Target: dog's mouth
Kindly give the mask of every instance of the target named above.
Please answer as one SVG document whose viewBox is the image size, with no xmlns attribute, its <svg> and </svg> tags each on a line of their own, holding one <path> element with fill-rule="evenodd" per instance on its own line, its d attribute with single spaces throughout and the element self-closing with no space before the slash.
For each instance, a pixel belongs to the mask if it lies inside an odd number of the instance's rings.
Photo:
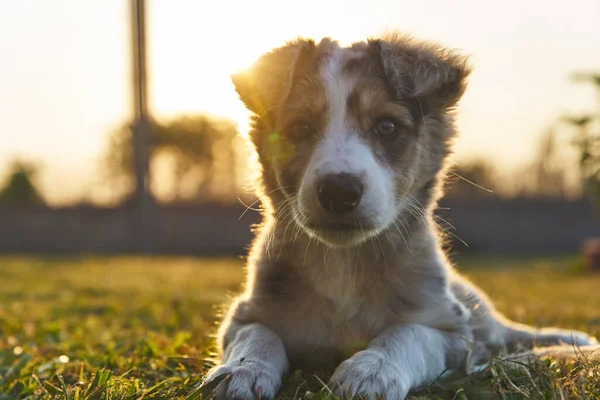
<svg viewBox="0 0 600 400">
<path fill-rule="evenodd" d="M 325 221 L 326 222 L 310 222 L 306 223 L 306 228 L 316 231 L 324 231 L 345 232 L 349 232 L 360 231 L 364 229 L 361 223 L 350 221 L 333 221 L 329 222 Z"/>
<path fill-rule="evenodd" d="M 353 246 L 361 243 L 373 235 L 377 232 L 377 228 L 373 223 L 369 221 L 353 219 L 354 220 L 330 220 L 314 221 L 305 219 L 302 221 L 298 221 L 308 234 L 318 239 L 328 245 L 338 247 Z"/>
</svg>

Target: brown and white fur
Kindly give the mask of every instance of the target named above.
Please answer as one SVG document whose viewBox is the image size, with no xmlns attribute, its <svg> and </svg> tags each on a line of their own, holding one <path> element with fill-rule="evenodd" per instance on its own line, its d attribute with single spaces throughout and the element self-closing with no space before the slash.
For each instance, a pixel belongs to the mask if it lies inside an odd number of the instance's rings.
<svg viewBox="0 0 600 400">
<path fill-rule="evenodd" d="M 232 304 L 220 330 L 221 364 L 211 370 L 205 382 L 228 375 L 217 394 L 220 398 L 246 399 L 274 397 L 289 367 L 319 370 L 336 367 L 330 387 L 345 398 L 357 395 L 402 399 L 411 389 L 435 380 L 446 370 L 464 368 L 468 356 L 470 364 L 482 363 L 498 352 L 537 345 L 568 343 L 591 345 L 596 340 L 583 333 L 558 330 L 537 330 L 509 322 L 495 312 L 489 300 L 453 270 L 441 248 L 441 239 L 431 214 L 441 193 L 447 157 L 455 134 L 453 111 L 464 90 L 469 69 L 465 58 L 449 50 L 394 33 L 344 48 L 328 38 L 318 43 L 301 38 L 262 56 L 248 71 L 232 76 L 241 99 L 254 114 L 251 135 L 262 169 L 259 193 L 265 207 L 265 220 L 249 255 L 246 291 Z"/>
</svg>

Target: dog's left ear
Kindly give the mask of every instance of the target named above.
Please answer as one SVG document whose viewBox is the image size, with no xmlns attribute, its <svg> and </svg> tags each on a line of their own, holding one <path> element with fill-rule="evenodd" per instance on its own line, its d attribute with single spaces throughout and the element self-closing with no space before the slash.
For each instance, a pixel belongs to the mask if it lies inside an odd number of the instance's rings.
<svg viewBox="0 0 600 400">
<path fill-rule="evenodd" d="M 261 116 L 266 112 L 285 101 L 295 77 L 302 73 L 310 59 L 310 55 L 315 47 L 315 41 L 301 38 L 294 41 L 287 42 L 284 46 L 275 49 L 263 55 L 246 71 L 231 75 L 232 80 L 240 98 L 249 110 Z"/>
<path fill-rule="evenodd" d="M 429 107 L 433 107 L 443 111 L 454 107 L 465 91 L 467 77 L 471 71 L 466 58 L 454 52 L 435 45 L 419 42 L 409 37 L 396 34 L 390 34 L 381 38 L 369 40 L 369 46 L 379 56 L 387 78 L 399 97 L 415 96 Z"/>
</svg>

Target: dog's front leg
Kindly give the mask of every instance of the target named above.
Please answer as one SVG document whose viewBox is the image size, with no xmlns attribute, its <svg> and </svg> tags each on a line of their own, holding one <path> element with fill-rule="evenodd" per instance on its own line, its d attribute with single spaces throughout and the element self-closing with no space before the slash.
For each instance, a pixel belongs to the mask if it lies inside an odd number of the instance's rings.
<svg viewBox="0 0 600 400">
<path fill-rule="evenodd" d="M 466 357 L 467 340 L 457 333 L 450 333 L 419 325 L 397 325 L 388 329 L 371 342 L 366 350 L 358 352 L 341 364 L 336 370 L 331 379 L 331 387 L 335 393 L 345 398 L 359 396 L 371 399 L 379 398 L 390 399 L 404 399 L 411 389 L 433 381 L 449 367 L 459 368 L 458 364 Z"/>
<path fill-rule="evenodd" d="M 205 380 L 205 385 L 219 377 L 224 377 L 224 381 L 219 385 L 215 394 L 218 399 L 273 399 L 281 383 L 281 379 L 287 368 L 288 362 L 282 341 L 274 332 L 261 324 L 239 325 L 234 323 L 227 328 L 227 341 L 222 359 L 222 364 L 212 369 L 208 374 Z"/>
</svg>

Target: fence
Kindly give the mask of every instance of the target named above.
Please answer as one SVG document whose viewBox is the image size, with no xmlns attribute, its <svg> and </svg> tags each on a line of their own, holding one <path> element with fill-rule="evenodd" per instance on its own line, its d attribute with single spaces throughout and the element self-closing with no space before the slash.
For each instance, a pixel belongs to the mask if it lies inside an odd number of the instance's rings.
<svg viewBox="0 0 600 400">
<path fill-rule="evenodd" d="M 442 202 L 443 209 L 437 213 L 457 228 L 451 231 L 468 244 L 469 248 L 454 240 L 454 247 L 457 252 L 472 251 L 498 253 L 565 253 L 577 251 L 585 237 L 600 236 L 600 224 L 595 220 L 591 204 L 583 200 L 573 201 L 546 199 L 502 199 L 458 200 L 447 199 Z M 135 214 L 130 207 L 108 208 L 76 207 L 59 209 L 36 207 L 13 208 L 0 207 L 0 253 L 35 253 L 58 254 L 96 253 L 100 254 L 134 253 L 138 247 L 132 229 Z M 245 254 L 245 249 L 252 240 L 250 225 L 260 222 L 257 212 L 249 211 L 240 219 L 243 210 L 243 206 L 227 207 L 210 205 L 187 207 L 159 207 L 154 210 L 155 220 L 149 235 L 153 254 L 188 254 L 192 255 Z"/>
</svg>

